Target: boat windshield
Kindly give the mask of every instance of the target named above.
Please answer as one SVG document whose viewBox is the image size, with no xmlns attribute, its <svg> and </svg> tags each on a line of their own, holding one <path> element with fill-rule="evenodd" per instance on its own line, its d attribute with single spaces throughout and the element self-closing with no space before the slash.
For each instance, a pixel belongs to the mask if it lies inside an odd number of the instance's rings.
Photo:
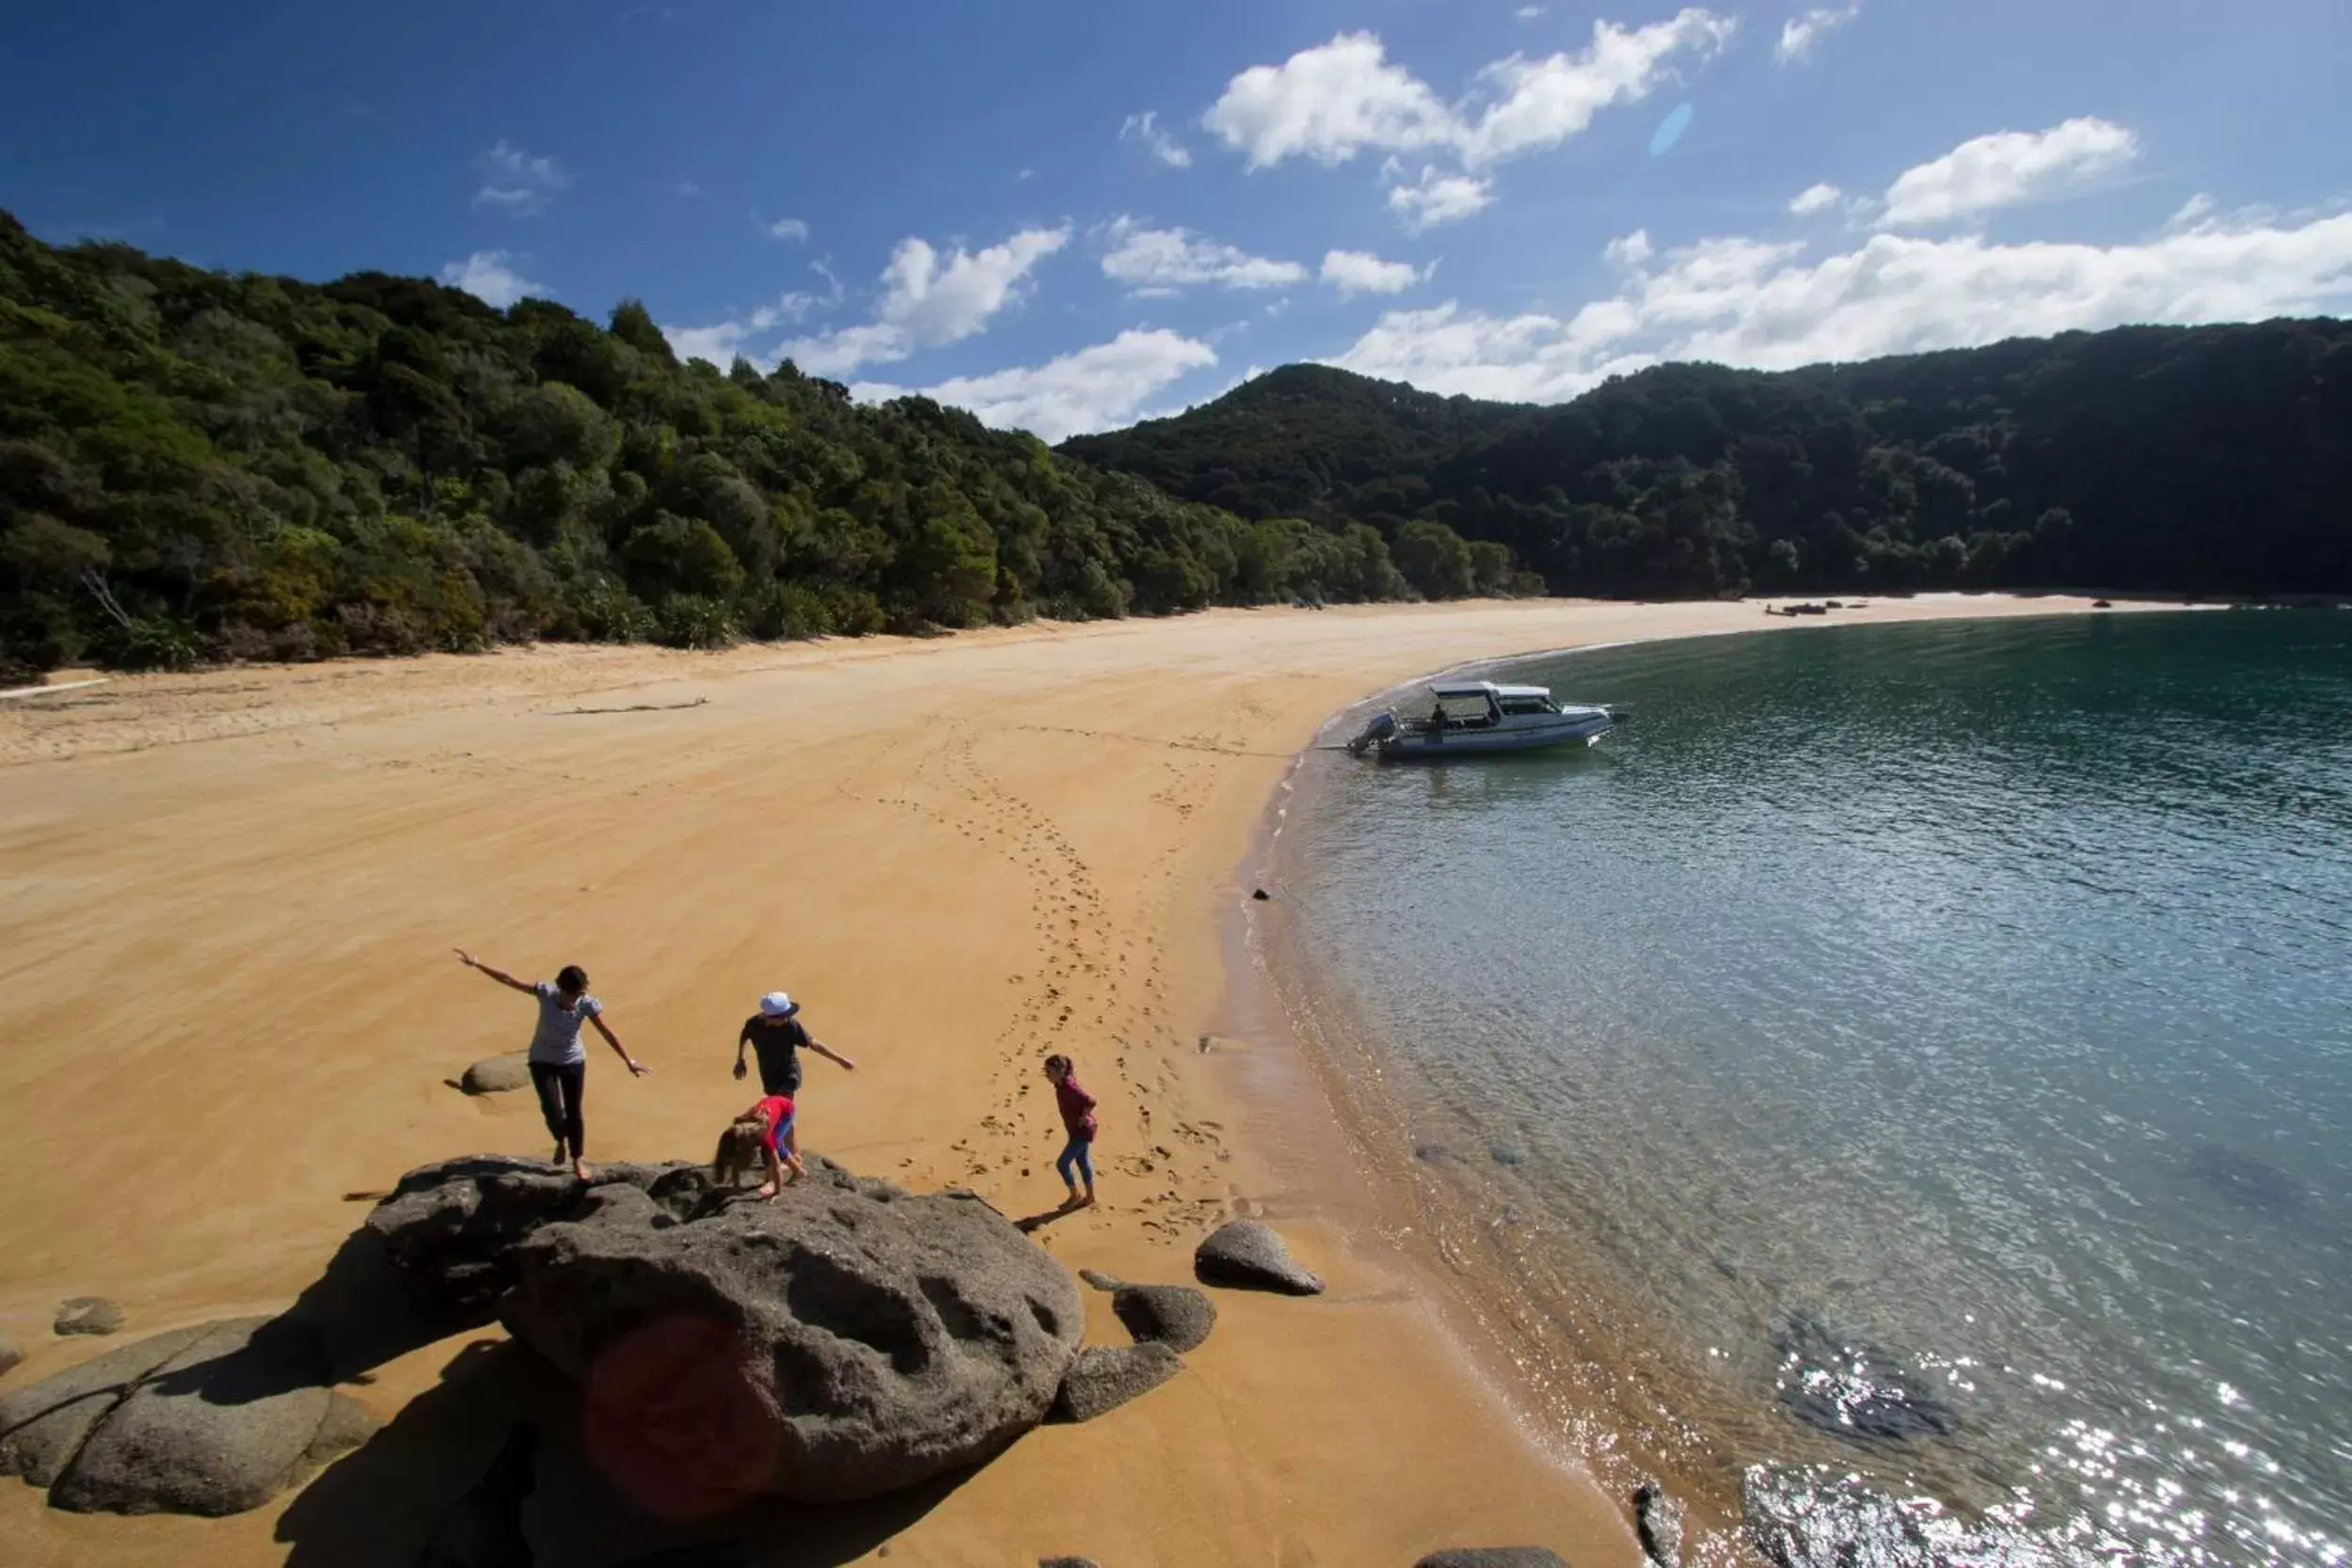
<svg viewBox="0 0 2352 1568">
<path fill-rule="evenodd" d="M 1547 697 L 1515 695 L 1502 698 L 1500 702 L 1501 710 L 1505 715 L 1533 715 L 1556 714 L 1562 710 Z"/>
</svg>

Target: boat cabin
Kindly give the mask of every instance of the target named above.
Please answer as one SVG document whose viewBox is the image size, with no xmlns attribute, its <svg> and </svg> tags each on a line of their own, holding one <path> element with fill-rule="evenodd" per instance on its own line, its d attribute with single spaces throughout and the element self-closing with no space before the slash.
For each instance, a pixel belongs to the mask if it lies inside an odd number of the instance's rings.
<svg viewBox="0 0 2352 1568">
<path fill-rule="evenodd" d="M 1449 727 L 1491 727 L 1508 717 L 1559 714 L 1561 710 L 1546 688 L 1524 686 L 1504 686 L 1484 681 L 1437 684 L 1430 688 L 1436 712 L 1442 714 Z"/>
</svg>

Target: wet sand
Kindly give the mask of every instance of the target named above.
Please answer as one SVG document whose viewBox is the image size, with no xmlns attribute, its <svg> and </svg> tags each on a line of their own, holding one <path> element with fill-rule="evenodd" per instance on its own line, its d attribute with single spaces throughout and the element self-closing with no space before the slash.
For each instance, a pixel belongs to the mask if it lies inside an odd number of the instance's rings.
<svg viewBox="0 0 2352 1568">
<path fill-rule="evenodd" d="M 1219 1329 L 1173 1384 L 1092 1425 L 1043 1428 L 972 1478 L 841 1528 L 801 1533 L 777 1561 L 1009 1564 L 1078 1552 L 1112 1564 L 1399 1565 L 1438 1545 L 1542 1541 L 1584 1567 L 1636 1560 L 1623 1505 L 1533 1433 L 1449 1323 L 1446 1291 L 1388 1220 L 1318 1087 L 1271 1022 L 1248 1046 L 1202 1054 L 1202 1032 L 1251 1022 L 1227 986 L 1239 864 L 1295 755 L 1329 715 L 1394 680 L 1476 657 L 1633 639 L 1805 626 L 1742 604 L 1634 606 L 1556 602 L 1250 612 L 688 655 L 644 649 L 547 648 L 483 656 L 135 677 L 0 706 L 0 1332 L 28 1352 L 13 1386 L 105 1346 L 49 1337 L 56 1302 L 87 1292 L 122 1301 L 133 1335 L 291 1302 L 399 1171 L 458 1151 L 546 1152 L 529 1094 L 467 1099 L 448 1083 L 469 1062 L 525 1043 L 532 1005 L 458 967 L 452 943 L 532 978 L 577 960 L 649 1077 L 635 1082 L 593 1041 L 587 1106 L 591 1159 L 696 1157 L 750 1093 L 727 1075 L 736 1028 L 761 990 L 791 989 L 817 1036 L 860 1061 L 854 1074 L 812 1058 L 801 1115 L 803 1146 L 916 1188 L 965 1183 L 1014 1216 L 1052 1208 L 1058 1132 L 1039 1060 L 1067 1050 L 1103 1103 L 1102 1206 L 1038 1232 L 1062 1260 L 1138 1279 L 1184 1279 L 1193 1239 L 1232 1213 L 1265 1213 L 1334 1287 L 1314 1302 L 1221 1293 Z M 16 1481 L 0 1482 L 0 1563 L 411 1562 L 438 1506 L 485 1463 L 501 1433 L 469 1416 L 469 1337 L 402 1355 L 348 1390 L 395 1425 L 382 1447 L 258 1513 L 220 1521 L 66 1516 Z M 1929 596 L 1834 618 L 1842 622 L 2081 610 L 2083 600 Z M 596 1567 L 630 1544 L 623 1526 L 567 1535 L 560 1560 Z M 1089 1292 L 1089 1338 L 1124 1342 L 1103 1296 Z"/>
</svg>

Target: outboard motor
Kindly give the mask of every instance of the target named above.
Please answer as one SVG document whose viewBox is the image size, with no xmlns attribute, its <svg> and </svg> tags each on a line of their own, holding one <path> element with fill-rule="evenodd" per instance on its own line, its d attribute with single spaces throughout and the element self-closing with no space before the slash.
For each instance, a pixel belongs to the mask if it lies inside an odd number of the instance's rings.
<svg viewBox="0 0 2352 1568">
<path fill-rule="evenodd" d="M 1393 711 L 1384 711 L 1372 719 L 1361 732 L 1346 745 L 1346 749 L 1352 755 L 1360 756 L 1368 750 L 1394 736 L 1399 731 L 1399 722 Z"/>
</svg>

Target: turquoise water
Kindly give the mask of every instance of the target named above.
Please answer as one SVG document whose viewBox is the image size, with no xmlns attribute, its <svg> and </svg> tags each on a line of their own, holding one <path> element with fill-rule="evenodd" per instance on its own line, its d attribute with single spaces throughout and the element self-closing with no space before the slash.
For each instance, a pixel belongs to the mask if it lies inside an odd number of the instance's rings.
<svg viewBox="0 0 2352 1568">
<path fill-rule="evenodd" d="M 1419 1069 L 1428 1117 L 1474 1160 L 1501 1159 L 1535 1206 L 1503 1219 L 1580 1250 L 1573 1262 L 1657 1320 L 1622 1328 L 1669 1337 L 1701 1370 L 1691 1419 L 1720 1424 L 1745 1461 L 1820 1449 L 1775 1402 L 1775 1327 L 1804 1311 L 1887 1348 L 1951 1402 L 1957 1434 L 1852 1450 L 1856 1462 L 1971 1500 L 2020 1498 L 2041 1522 L 2093 1521 L 2162 1555 L 2233 1561 L 2340 1562 L 2352 1537 L 2352 612 L 2162 614 L 1804 631 L 1598 651 L 1510 667 L 1565 699 L 1631 704 L 1636 720 L 1597 751 L 1419 767 L 1333 763 L 1327 792 L 1295 828 L 1293 907 L 1308 957 Z"/>
</svg>

